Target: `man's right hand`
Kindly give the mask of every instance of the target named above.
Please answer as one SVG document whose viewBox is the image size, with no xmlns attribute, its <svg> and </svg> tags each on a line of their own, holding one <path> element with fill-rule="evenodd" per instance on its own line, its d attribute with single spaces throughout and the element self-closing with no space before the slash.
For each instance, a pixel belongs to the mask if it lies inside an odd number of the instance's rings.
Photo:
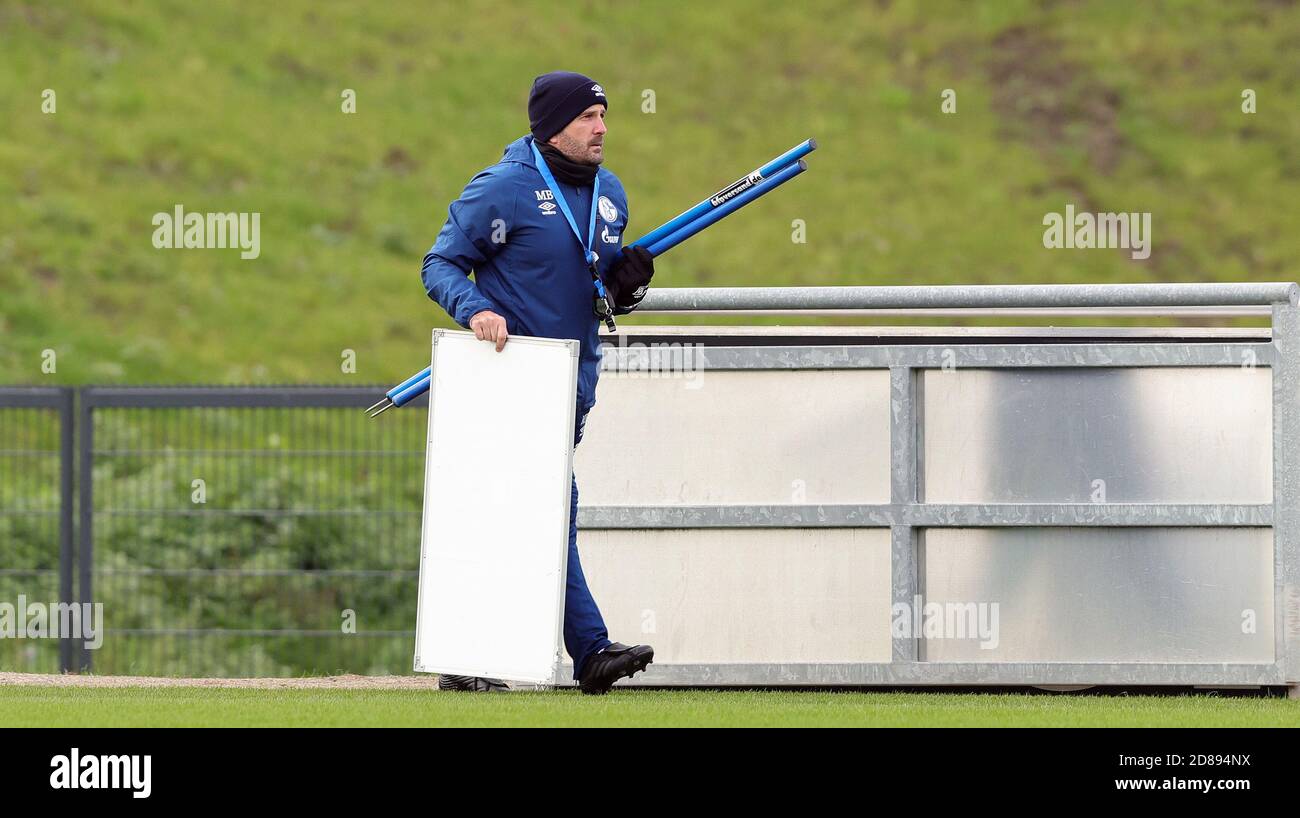
<svg viewBox="0 0 1300 818">
<path fill-rule="evenodd" d="M 475 333 L 477 339 L 490 341 L 496 343 L 496 352 L 501 352 L 508 339 L 508 335 L 505 318 L 489 310 L 482 310 L 472 316 L 469 323 L 471 328 Z"/>
</svg>

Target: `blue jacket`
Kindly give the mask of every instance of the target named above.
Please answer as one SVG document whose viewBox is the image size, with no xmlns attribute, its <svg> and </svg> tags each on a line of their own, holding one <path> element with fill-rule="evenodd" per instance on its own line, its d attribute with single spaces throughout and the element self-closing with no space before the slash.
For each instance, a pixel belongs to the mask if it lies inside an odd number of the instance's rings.
<svg viewBox="0 0 1300 818">
<path fill-rule="evenodd" d="M 599 322 L 593 311 L 594 287 L 580 244 L 536 166 L 529 135 L 508 144 L 500 161 L 474 176 L 458 199 L 450 205 L 448 218 L 422 265 L 422 278 L 427 293 L 461 326 L 468 329 L 471 316 L 482 310 L 492 310 L 504 317 L 509 334 L 578 340 L 581 344 L 576 401 L 584 412 L 594 405 L 600 363 Z M 598 271 L 603 280 L 622 243 L 629 219 L 625 190 L 612 171 L 598 169 L 603 208 L 599 206 L 593 248 L 599 256 Z M 556 181 L 584 237 L 589 222 L 593 186 L 577 187 Z M 618 310 L 617 315 L 632 311 L 633 307 Z"/>
</svg>

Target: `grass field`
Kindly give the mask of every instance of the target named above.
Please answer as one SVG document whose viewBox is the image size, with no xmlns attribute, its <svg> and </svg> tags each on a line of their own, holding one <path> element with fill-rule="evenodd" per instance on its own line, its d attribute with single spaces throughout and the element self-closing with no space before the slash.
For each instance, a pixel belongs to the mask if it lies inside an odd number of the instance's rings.
<svg viewBox="0 0 1300 818">
<path fill-rule="evenodd" d="M 590 697 L 573 690 L 485 695 L 446 693 L 434 690 L 163 688 L 130 687 L 105 688 L 0 687 L 0 727 L 201 727 L 205 726 L 366 727 L 510 726 L 533 727 L 801 727 L 1300 727 L 1300 701 L 1255 697 L 963 693 L 615 690 L 605 697 Z"/>
<path fill-rule="evenodd" d="M 31 0 L 0 0 L 0 380 L 8 383 L 163 382 L 392 382 L 423 366 L 429 329 L 451 322 L 424 294 L 417 271 L 464 182 L 526 130 L 525 98 L 534 75 L 561 67 L 590 73 L 610 92 L 608 163 L 629 190 L 633 237 L 810 135 L 822 143 L 801 179 L 675 251 L 657 266 L 655 286 L 800 285 L 1294 280 L 1300 235 L 1294 192 L 1300 173 L 1300 110 L 1294 103 L 1300 64 L 1300 16 L 1288 4 L 955 2 L 817 2 L 607 3 L 566 15 L 541 2 L 330 4 L 293 0 L 255 6 L 164 2 L 63 5 Z M 1042 217 L 1068 204 L 1091 211 L 1152 212 L 1153 255 L 1138 262 L 1122 251 L 1061 251 L 1042 248 Z M 187 210 L 261 213 L 261 256 L 246 261 L 230 250 L 155 250 L 151 217 L 178 204 Z M 1257 114 L 1240 110 L 1245 87 L 1258 93 Z M 956 91 L 957 112 L 940 113 L 941 91 Z M 356 350 L 356 374 L 340 371 L 344 349 Z M 44 349 L 57 352 L 57 373 L 42 372 Z M 790 240 L 795 218 L 806 222 L 807 243 Z M 341 110 L 343 89 L 356 91 L 356 113 Z M 56 92 L 56 112 L 41 111 L 45 89 Z M 631 323 L 692 318 L 641 316 Z"/>
</svg>

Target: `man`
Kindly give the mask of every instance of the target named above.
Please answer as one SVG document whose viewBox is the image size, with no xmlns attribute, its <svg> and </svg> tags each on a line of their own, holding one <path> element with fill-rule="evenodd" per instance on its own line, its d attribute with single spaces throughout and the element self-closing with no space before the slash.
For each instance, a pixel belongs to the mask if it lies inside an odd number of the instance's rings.
<svg viewBox="0 0 1300 818">
<path fill-rule="evenodd" d="M 449 209 L 449 217 L 423 263 L 422 276 L 426 292 L 460 324 L 501 351 L 511 334 L 579 340 L 580 352 L 574 446 L 581 440 L 587 414 L 594 404 L 600 361 L 598 332 L 601 319 L 613 327 L 612 316 L 629 313 L 639 305 L 653 276 L 653 258 L 641 247 L 627 247 L 615 263 L 628 223 L 627 197 L 617 177 L 602 165 L 607 101 L 603 88 L 585 75 L 555 71 L 535 78 L 528 104 L 531 133 L 508 145 L 500 162 L 477 174 Z M 583 575 L 576 544 L 577 478 L 572 480 L 564 629 L 565 646 L 574 663 L 574 677 L 585 694 L 604 694 L 618 678 L 632 676 L 653 661 L 653 649 L 647 645 L 629 646 L 609 640 L 605 624 Z M 439 688 L 484 691 L 505 690 L 500 680 L 444 675 L 439 678 Z"/>
</svg>

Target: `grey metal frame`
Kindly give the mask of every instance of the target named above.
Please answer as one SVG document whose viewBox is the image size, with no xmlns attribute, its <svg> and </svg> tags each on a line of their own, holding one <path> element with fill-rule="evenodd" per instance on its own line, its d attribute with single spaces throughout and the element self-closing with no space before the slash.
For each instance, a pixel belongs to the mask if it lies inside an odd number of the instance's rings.
<svg viewBox="0 0 1300 818">
<path fill-rule="evenodd" d="M 651 291 L 638 312 L 698 310 L 1029 307 L 1159 307 L 1268 305 L 1273 319 L 1270 343 L 1140 343 L 1002 344 L 705 348 L 698 366 L 707 370 L 888 368 L 891 394 L 891 501 L 888 505 L 600 507 L 580 510 L 581 528 L 841 527 L 890 528 L 892 602 L 909 603 L 918 592 L 918 529 L 957 526 L 1267 526 L 1274 531 L 1275 662 L 1268 664 L 918 662 L 918 639 L 893 636 L 890 663 L 706 664 L 652 665 L 637 685 L 975 685 L 1080 684 L 1149 685 L 1282 685 L 1300 682 L 1300 410 L 1300 287 L 1293 283 L 1248 284 L 1065 285 L 965 287 L 730 288 Z M 920 372 L 944 365 L 985 368 L 1064 367 L 1239 367 L 1247 360 L 1273 369 L 1273 437 L 1274 501 L 1272 505 L 1062 504 L 959 505 L 919 502 L 921 425 L 918 390 Z M 627 355 L 626 350 L 611 347 L 606 354 Z"/>
</svg>

